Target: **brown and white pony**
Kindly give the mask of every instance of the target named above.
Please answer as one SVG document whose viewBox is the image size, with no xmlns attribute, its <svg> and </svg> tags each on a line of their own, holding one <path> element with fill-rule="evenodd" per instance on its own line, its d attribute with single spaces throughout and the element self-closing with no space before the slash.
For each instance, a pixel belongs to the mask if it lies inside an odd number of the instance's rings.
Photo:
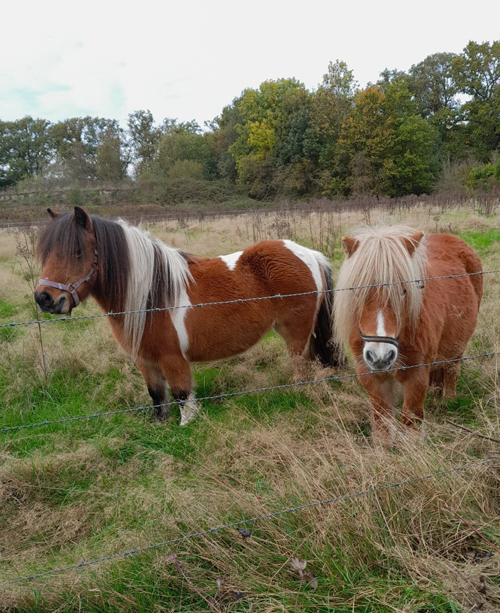
<svg viewBox="0 0 500 613">
<path fill-rule="evenodd" d="M 320 293 L 333 289 L 330 264 L 325 256 L 288 240 L 265 241 L 233 254 L 212 258 L 200 258 L 169 247 L 139 228 L 89 215 L 78 206 L 73 213 L 57 214 L 49 210 L 52 220 L 42 231 L 36 250 L 43 266 L 42 277 L 35 292 L 35 299 L 44 312 L 67 314 L 89 295 L 93 296 L 105 313 L 168 307 L 182 307 L 162 311 L 119 315 L 108 318 L 115 338 L 132 357 L 145 380 L 158 417 L 165 419 L 170 414 L 167 406 L 157 406 L 165 403 L 167 382 L 174 398 L 180 402 L 182 426 L 194 418 L 200 408 L 193 393 L 190 363 L 221 359 L 241 353 L 255 344 L 273 327 L 284 339 L 290 354 L 299 363 L 305 358 L 318 358 L 326 365 L 338 365 L 338 347 L 332 343 L 332 292 Z M 315 292 L 308 295 L 190 308 L 197 304 L 298 293 Z"/>
<path fill-rule="evenodd" d="M 398 366 L 411 366 L 462 357 L 468 341 L 475 330 L 483 288 L 482 275 L 421 281 L 426 278 L 477 272 L 482 270 L 481 260 L 466 243 L 454 235 L 434 234 L 424 237 L 423 233 L 402 226 L 396 227 L 361 228 L 352 238 L 342 238 L 342 244 L 346 257 L 339 273 L 337 289 L 387 283 L 391 285 L 343 291 L 336 294 L 334 308 L 336 336 L 350 345 L 355 358 L 358 376 L 360 381 L 369 394 L 373 408 L 374 430 L 384 444 L 389 444 L 389 419 L 393 411 L 395 382 L 402 384 L 404 397 L 401 419 L 408 427 L 422 422 L 424 402 L 430 379 L 430 366 L 395 371 Z M 443 396 L 449 398 L 454 396 L 461 363 L 457 362 L 435 367 L 431 378 L 443 381 Z"/>
</svg>

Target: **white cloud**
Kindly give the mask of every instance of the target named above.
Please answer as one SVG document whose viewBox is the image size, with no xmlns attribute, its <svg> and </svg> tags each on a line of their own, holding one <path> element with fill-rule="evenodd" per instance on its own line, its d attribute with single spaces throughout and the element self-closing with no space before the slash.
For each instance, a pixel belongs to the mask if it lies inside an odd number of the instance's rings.
<svg viewBox="0 0 500 613">
<path fill-rule="evenodd" d="M 423 0 L 418 4 L 404 4 L 396 0 L 362 1 L 354 3 L 313 0 L 306 2 L 258 0 L 243 5 L 227 0 L 187 0 L 161 3 L 156 0 L 112 2 L 108 0 L 65 0 L 31 0 L 22 2 L 2 6 L 3 31 L 0 40 L 0 119 L 13 119 L 29 114 L 55 120 L 77 115 L 88 114 L 124 119 L 133 110 L 150 108 L 159 122 L 164 117 L 177 117 L 181 120 L 197 119 L 199 123 L 213 118 L 246 87 L 257 87 L 263 80 L 294 76 L 311 88 L 320 82 L 330 60 L 345 59 L 360 84 L 376 80 L 380 71 L 387 67 L 405 70 L 430 54 L 440 51 L 460 52 L 469 40 L 493 40 L 499 37 L 500 3 L 488 0 L 481 3 L 480 13 L 488 18 L 471 19 L 470 15 L 444 2 Z"/>
</svg>

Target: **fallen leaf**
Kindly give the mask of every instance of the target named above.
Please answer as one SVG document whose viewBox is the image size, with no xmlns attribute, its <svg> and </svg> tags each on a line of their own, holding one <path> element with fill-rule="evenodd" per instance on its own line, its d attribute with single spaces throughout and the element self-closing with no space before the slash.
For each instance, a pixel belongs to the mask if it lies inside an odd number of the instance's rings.
<svg viewBox="0 0 500 613">
<path fill-rule="evenodd" d="M 166 562 L 168 564 L 172 564 L 175 566 L 176 570 L 180 571 L 181 569 L 181 564 L 176 554 L 172 553 L 167 557 Z"/>
<path fill-rule="evenodd" d="M 302 578 L 312 590 L 316 590 L 318 586 L 318 577 L 311 572 L 309 571 L 305 573 L 304 573 Z"/>
<path fill-rule="evenodd" d="M 217 579 L 216 577 L 215 583 L 218 589 L 220 590 L 224 584 L 224 578 L 222 577 L 218 577 Z"/>
<path fill-rule="evenodd" d="M 303 571 L 306 567 L 307 566 L 307 562 L 295 556 L 291 558 L 290 562 L 293 569 L 299 572 Z"/>
<path fill-rule="evenodd" d="M 478 590 L 482 595 L 486 594 L 486 580 L 484 576 L 482 574 L 479 578 L 480 586 Z"/>
<path fill-rule="evenodd" d="M 251 536 L 251 532 L 249 529 L 237 528 L 238 532 L 240 533 L 243 538 L 247 538 Z"/>
</svg>

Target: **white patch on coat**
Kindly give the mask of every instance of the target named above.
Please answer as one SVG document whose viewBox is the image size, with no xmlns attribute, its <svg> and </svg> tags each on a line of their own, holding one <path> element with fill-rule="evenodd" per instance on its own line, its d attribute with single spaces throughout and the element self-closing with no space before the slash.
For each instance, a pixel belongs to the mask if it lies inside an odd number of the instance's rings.
<svg viewBox="0 0 500 613">
<path fill-rule="evenodd" d="M 153 280 L 155 260 L 155 246 L 159 248 L 163 257 L 165 269 L 170 271 L 170 295 L 164 297 L 165 303 L 173 306 L 178 304 L 192 279 L 187 262 L 179 250 L 169 247 L 158 239 L 151 238 L 148 232 L 136 227 L 129 226 L 125 221 L 119 219 L 119 223 L 123 229 L 127 243 L 130 262 L 130 273 L 127 282 L 127 292 L 125 300 L 125 311 L 143 311 L 146 307 Z M 130 352 L 135 359 L 139 349 L 143 334 L 146 318 L 146 312 L 124 314 L 124 335 Z"/>
<path fill-rule="evenodd" d="M 187 316 L 188 307 L 191 307 L 191 303 L 185 289 L 182 289 L 178 300 L 177 305 L 184 308 L 177 308 L 170 311 L 171 319 L 178 336 L 179 344 L 182 355 L 186 359 L 187 352 L 189 348 L 189 338 L 185 322 L 186 314 Z"/>
<path fill-rule="evenodd" d="M 234 270 L 241 255 L 242 255 L 243 251 L 239 251 L 234 253 L 226 255 L 219 256 L 221 260 L 225 263 L 230 271 Z"/>
<path fill-rule="evenodd" d="M 321 304 L 322 299 L 326 296 L 321 293 L 326 287 L 326 279 L 331 277 L 331 265 L 328 259 L 320 252 L 306 248 L 286 238 L 283 242 L 284 246 L 290 250 L 297 257 L 307 265 L 311 273 L 318 292 L 317 297 L 315 314 L 310 334 L 312 335 Z M 323 284 L 322 270 L 325 278 L 325 288 Z"/>
<path fill-rule="evenodd" d="M 318 291 L 323 290 L 323 282 L 320 267 L 320 262 L 323 259 L 327 260 L 324 255 L 320 253 L 299 245 L 291 240 L 285 239 L 283 242 L 284 246 L 289 249 L 292 253 L 306 264 L 311 272 Z"/>
<path fill-rule="evenodd" d="M 185 426 L 195 418 L 199 412 L 201 407 L 200 403 L 196 399 L 194 393 L 191 393 L 186 401 L 180 404 L 181 421 L 180 424 L 181 426 Z"/>
</svg>

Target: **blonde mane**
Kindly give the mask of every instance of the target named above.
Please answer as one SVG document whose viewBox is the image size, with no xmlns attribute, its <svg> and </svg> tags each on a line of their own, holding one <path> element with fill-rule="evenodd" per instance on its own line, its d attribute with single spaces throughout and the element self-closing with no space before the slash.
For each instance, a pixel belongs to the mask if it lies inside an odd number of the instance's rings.
<svg viewBox="0 0 500 613">
<path fill-rule="evenodd" d="M 340 270 L 336 290 L 346 290 L 335 292 L 334 309 L 334 325 L 337 338 L 347 343 L 353 327 L 360 315 L 361 310 L 373 289 L 365 286 L 383 283 L 391 284 L 377 288 L 377 298 L 382 305 L 390 304 L 400 326 L 405 313 L 410 324 L 415 325 L 420 315 L 423 293 L 417 281 L 427 276 L 427 261 L 425 245 L 425 238 L 417 244 L 412 256 L 408 251 L 407 242 L 416 231 L 404 226 L 378 227 L 362 227 L 354 232 L 353 237 L 359 242 L 356 251 L 344 260 Z M 362 289 L 350 290 L 344 289 L 351 287 L 362 287 Z M 416 281 L 401 285 L 402 281 Z"/>
<path fill-rule="evenodd" d="M 148 232 L 138 227 L 130 226 L 123 220 L 117 221 L 123 230 L 128 248 L 130 263 L 130 269 L 128 275 L 124 311 L 135 311 L 124 316 L 124 339 L 128 350 L 135 360 L 142 340 L 146 322 L 147 314 L 144 310 L 153 307 L 178 306 L 183 294 L 192 280 L 187 261 L 181 251 L 167 246 L 161 240 L 152 238 Z"/>
</svg>

